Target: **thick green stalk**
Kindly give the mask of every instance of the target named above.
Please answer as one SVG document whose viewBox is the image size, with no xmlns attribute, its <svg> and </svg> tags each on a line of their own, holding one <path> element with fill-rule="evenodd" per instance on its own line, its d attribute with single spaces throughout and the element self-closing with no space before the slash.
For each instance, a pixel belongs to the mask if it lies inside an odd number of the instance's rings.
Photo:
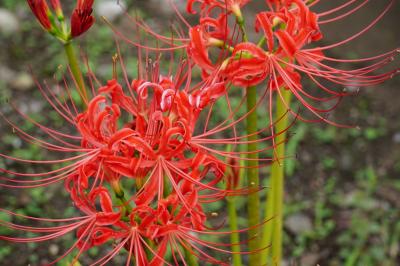
<svg viewBox="0 0 400 266">
<path fill-rule="evenodd" d="M 73 46 L 72 41 L 67 41 L 64 45 L 65 52 L 67 56 L 69 64 L 71 71 L 76 83 L 78 92 L 81 98 L 84 105 L 88 105 L 88 98 L 86 89 L 83 77 L 75 51 Z"/>
<path fill-rule="evenodd" d="M 248 226 L 252 229 L 248 230 L 249 246 L 249 251 L 253 252 L 257 250 L 259 246 L 260 236 L 260 231 L 257 225 L 259 224 L 260 203 L 259 194 L 256 192 L 259 186 L 258 154 L 256 151 L 259 149 L 256 141 L 258 137 L 256 133 L 258 128 L 257 125 L 257 113 L 255 107 L 257 103 L 257 88 L 254 86 L 247 88 L 247 110 L 249 113 L 246 120 L 248 139 L 247 151 L 249 152 L 247 155 L 247 182 L 248 188 L 252 191 L 248 196 L 247 208 L 248 214 Z M 260 266 L 259 253 L 257 252 L 249 255 L 249 266 Z"/>
<path fill-rule="evenodd" d="M 275 145 L 277 145 L 274 152 L 274 161 L 271 167 L 271 172 L 269 188 L 269 194 L 267 198 L 265 214 L 264 220 L 267 220 L 272 218 L 273 219 L 265 224 L 263 230 L 263 238 L 261 244 L 262 248 L 271 245 L 271 247 L 265 250 L 262 254 L 262 265 L 267 265 L 271 264 L 279 266 L 281 265 L 282 250 L 282 237 L 283 229 L 282 225 L 283 219 L 284 185 L 284 166 L 283 162 L 285 155 L 286 128 L 287 128 L 289 121 L 289 116 L 287 106 L 290 106 L 291 94 L 290 90 L 282 89 L 280 91 L 281 97 L 277 91 L 276 96 L 275 131 L 275 134 L 279 134 L 275 138 Z M 272 249 L 272 257 L 269 256 Z M 283 97 L 284 103 L 282 100 Z"/>
<path fill-rule="evenodd" d="M 229 219 L 229 223 L 230 229 L 232 232 L 230 235 L 230 240 L 232 245 L 231 249 L 232 253 L 232 258 L 233 266 L 242 266 L 241 256 L 240 251 L 241 253 L 240 244 L 240 237 L 238 231 L 237 211 L 236 208 L 236 198 L 232 197 L 228 197 L 227 200 Z"/>
</svg>

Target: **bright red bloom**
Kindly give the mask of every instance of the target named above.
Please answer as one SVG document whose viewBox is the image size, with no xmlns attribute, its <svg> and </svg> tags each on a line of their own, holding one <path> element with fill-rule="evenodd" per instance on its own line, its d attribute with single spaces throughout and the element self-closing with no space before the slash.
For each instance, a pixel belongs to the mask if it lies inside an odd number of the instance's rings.
<svg viewBox="0 0 400 266">
<path fill-rule="evenodd" d="M 245 87 L 256 85 L 263 81 L 269 74 L 269 65 L 268 61 L 269 57 L 268 54 L 255 44 L 251 43 L 241 43 L 236 45 L 228 62 L 225 68 L 223 68 L 223 72 L 234 85 Z"/>
<path fill-rule="evenodd" d="M 256 19 L 256 31 L 258 32 L 260 28 L 263 30 L 267 43 L 269 51 L 273 52 L 277 49 L 282 48 L 289 52 L 288 56 L 292 56 L 294 47 L 301 48 L 312 41 L 320 40 L 322 37 L 317 20 L 318 20 L 318 16 L 314 13 L 305 5 L 303 1 L 295 0 L 289 5 L 280 8 L 279 11 L 270 11 L 257 14 Z M 278 39 L 278 47 L 274 46 L 275 39 Z"/>
<path fill-rule="evenodd" d="M 363 4 L 359 4 L 353 10 L 335 18 L 320 21 L 321 17 L 341 10 L 349 4 L 343 4 L 331 12 L 327 11 L 320 14 L 312 12 L 305 1 L 297 0 L 289 1 L 267 1 L 271 11 L 257 13 L 255 28 L 257 32 L 262 31 L 264 38 L 258 45 L 247 42 L 234 45 L 225 63 L 221 65 L 218 73 L 228 82 L 244 87 L 256 85 L 269 78 L 267 89 L 279 92 L 278 88 L 285 88 L 291 91 L 302 105 L 318 118 L 314 120 L 309 120 L 295 114 L 299 119 L 307 121 L 325 121 L 331 124 L 341 126 L 338 124 L 326 119 L 326 114 L 333 110 L 344 96 L 350 93 L 342 90 L 338 91 L 328 86 L 332 85 L 343 87 L 349 86 L 358 87 L 378 84 L 390 78 L 397 73 L 397 70 L 392 70 L 377 76 L 371 73 L 390 63 L 397 51 L 394 51 L 373 57 L 357 60 L 343 60 L 331 58 L 324 55 L 325 50 L 341 45 L 350 41 L 363 33 L 375 24 L 389 9 L 394 2 L 389 3 L 379 16 L 365 29 L 344 41 L 323 47 L 311 48 L 305 46 L 321 39 L 322 35 L 319 25 L 332 22 L 342 18 L 359 9 Z M 373 62 L 370 66 L 351 70 L 336 69 L 328 63 L 332 62 Z M 313 95 L 310 88 L 303 88 L 301 80 L 306 77 L 312 80 L 321 91 L 328 95 L 323 97 Z M 318 108 L 314 103 L 331 103 L 328 108 Z"/>
<path fill-rule="evenodd" d="M 218 69 L 221 60 L 225 55 L 226 51 L 223 51 L 220 53 L 221 57 L 216 60 L 212 61 L 209 56 L 209 49 L 212 47 L 216 47 L 223 48 L 227 43 L 227 45 L 231 43 L 229 35 L 229 31 L 227 27 L 227 18 L 225 14 L 222 14 L 216 19 L 208 17 L 200 19 L 201 24 L 191 28 L 189 32 L 190 40 L 187 48 L 187 52 L 198 66 L 202 69 L 204 78 L 209 76 L 214 70 Z"/>
<path fill-rule="evenodd" d="M 51 30 L 52 26 L 49 17 L 49 15 L 51 12 L 47 4 L 46 0 L 27 0 L 28 3 L 32 11 L 36 17 L 37 19 L 43 27 L 43 28 L 47 30 Z"/>
<path fill-rule="evenodd" d="M 65 186 L 75 207 L 83 213 L 84 217 L 61 220 L 71 224 L 46 228 L 21 227 L 10 223 L 6 226 L 45 235 L 31 238 L 0 237 L 5 240 L 32 242 L 52 239 L 71 232 L 76 233 L 76 242 L 60 259 L 75 249 L 79 250 L 76 259 L 85 251 L 95 246 L 107 245 L 111 242 L 117 243 L 110 252 L 95 263 L 106 263 L 122 249 L 129 251 L 127 261 L 134 257 L 137 265 L 147 265 L 160 266 L 166 263 L 165 256 L 167 249 L 173 252 L 174 262 L 186 260 L 181 253 L 181 248 L 191 247 L 193 254 L 209 262 L 223 264 L 202 251 L 201 246 L 228 253 L 219 247 L 218 243 L 205 242 L 191 233 L 208 232 L 206 224 L 208 217 L 203 208 L 204 204 L 222 199 L 227 195 L 249 192 L 245 189 L 222 189 L 218 184 L 225 180 L 226 164 L 223 157 L 238 158 L 235 153 L 222 153 L 209 147 L 204 134 L 194 136 L 200 114 L 226 93 L 225 83 L 200 84 L 190 89 L 190 76 L 184 69 L 187 64 L 182 64 L 175 78 L 160 76 L 156 61 L 151 67 L 152 73 L 131 82 L 126 94 L 116 80 L 110 80 L 89 102 L 87 108 L 77 115 L 74 103 L 63 103 L 51 94 L 43 93 L 55 110 L 77 129 L 78 135 L 70 135 L 55 131 L 38 123 L 32 122 L 60 144 L 43 141 L 26 134 L 15 124 L 15 130 L 28 140 L 38 142 L 43 148 L 60 152 L 79 152 L 80 154 L 67 159 L 50 161 L 28 161 L 33 163 L 44 164 L 72 162 L 68 165 L 47 173 L 27 174 L 0 169 L 4 173 L 15 176 L 41 178 L 36 180 L 23 180 L 0 177 L 3 182 L 0 186 L 11 187 L 37 187 L 65 180 Z M 0 154 L 4 158 L 25 162 L 25 160 Z M 217 126 L 210 135 L 224 130 Z M 132 188 L 132 180 L 138 184 Z M 212 141 L 223 141 L 213 137 Z M 235 138 L 227 142 L 236 142 Z"/>
<path fill-rule="evenodd" d="M 93 7 L 94 0 L 78 0 L 77 4 L 71 16 L 71 37 L 75 37 L 79 36 L 88 30 L 93 24 L 95 20 L 93 15 L 92 14 L 93 10 L 92 5 Z"/>
</svg>

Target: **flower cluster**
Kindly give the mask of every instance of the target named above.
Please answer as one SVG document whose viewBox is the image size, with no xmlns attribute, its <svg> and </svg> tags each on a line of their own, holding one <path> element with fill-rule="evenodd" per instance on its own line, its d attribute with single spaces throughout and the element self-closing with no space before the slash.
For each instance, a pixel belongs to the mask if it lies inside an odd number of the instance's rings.
<svg viewBox="0 0 400 266">
<path fill-rule="evenodd" d="M 91 100 L 86 111 L 78 115 L 76 119 L 78 129 L 82 137 L 81 146 L 92 154 L 72 175 L 68 176 L 66 186 L 76 206 L 87 215 L 101 215 L 103 221 L 108 220 L 107 224 L 95 224 L 87 233 L 87 242 L 80 245 L 89 248 L 93 245 L 100 245 L 110 239 L 117 240 L 121 237 L 135 252 L 134 257 L 141 261 L 136 265 L 147 265 L 145 253 L 142 249 L 143 243 L 152 242 L 159 250 L 152 250 L 154 260 L 162 261 L 168 246 L 175 251 L 174 242 L 186 243 L 191 229 L 204 230 L 206 217 L 201 204 L 203 200 L 214 200 L 224 196 L 225 192 L 214 186 L 221 181 L 225 171 L 225 164 L 206 151 L 191 143 L 195 125 L 202 108 L 211 101 L 206 94 L 196 96 L 178 90 L 174 81 L 164 76 L 155 81 L 133 80 L 131 88 L 136 100 L 124 94 L 120 85 L 114 80 L 109 81 L 107 85 L 99 89 L 100 94 Z M 127 187 L 129 192 L 136 188 L 136 193 L 127 198 L 123 183 L 130 179 L 136 182 Z M 121 202 L 120 211 L 115 211 L 110 197 L 113 192 Z M 129 244 L 128 240 L 134 232 L 139 243 Z M 121 119 L 125 114 L 132 119 L 120 127 Z M 81 228 L 78 237 L 82 237 L 85 228 Z M 96 209 L 96 201 L 100 202 L 101 209 Z M 213 194 L 200 192 L 210 190 Z"/>
<path fill-rule="evenodd" d="M 327 50 L 349 42 L 371 28 L 392 7 L 393 1 L 364 29 L 346 40 L 328 46 L 316 46 L 323 37 L 321 25 L 341 19 L 358 10 L 366 1 L 354 5 L 350 11 L 343 11 L 357 1 L 352 0 L 329 11 L 318 13 L 311 10 L 320 0 L 265 0 L 265 10 L 255 15 L 253 33 L 249 34 L 242 10 L 250 4 L 251 0 L 187 0 L 187 13 L 199 16 L 198 24 L 191 26 L 178 11 L 177 15 L 188 26 L 187 33 L 177 28 L 178 34 L 169 37 L 156 33 L 142 21 L 135 20 L 136 26 L 157 39 L 157 44 L 166 44 L 170 47 L 151 47 L 132 41 L 127 41 L 139 47 L 138 77 L 130 82 L 123 68 L 126 86 L 121 86 L 116 76 L 103 87 L 89 70 L 88 77 L 93 93 L 84 96 L 82 103 L 73 102 L 69 87 L 65 88 L 66 99 L 61 100 L 49 88 L 38 85 L 43 95 L 58 114 L 71 124 L 75 134 L 61 132 L 34 121 L 21 112 L 22 116 L 33 123 L 48 139 L 37 138 L 25 132 L 17 125 L 3 117 L 22 138 L 48 151 L 68 154 L 67 158 L 56 160 L 27 160 L 0 153 L 0 157 L 24 163 L 60 166 L 54 170 L 40 173 L 22 173 L 0 168 L 2 188 L 34 188 L 63 181 L 74 206 L 82 213 L 81 217 L 65 219 L 46 219 L 25 216 L 1 209 L 4 213 L 41 222 L 58 224 L 52 227 L 36 227 L 1 221 L 3 226 L 40 235 L 29 238 L 0 236 L 1 240 L 20 242 L 38 242 L 56 238 L 75 231 L 76 241 L 55 263 L 77 249 L 73 263 L 89 248 L 115 243 L 112 250 L 92 265 L 105 265 L 122 249 L 128 251 L 127 266 L 133 261 L 136 266 L 181 265 L 194 256 L 210 264 L 230 265 L 209 255 L 208 250 L 231 254 L 254 254 L 264 249 L 267 245 L 241 252 L 227 249 L 258 240 L 259 234 L 250 235 L 245 242 L 227 244 L 211 242 L 202 238 L 203 233 L 220 235 L 257 230 L 264 222 L 250 224 L 249 228 L 221 232 L 210 226 L 210 216 L 204 205 L 232 196 L 259 192 L 257 169 L 280 158 L 275 156 L 276 136 L 286 133 L 289 127 L 281 128 L 282 132 L 274 132 L 273 109 L 271 97 L 276 94 L 288 111 L 303 121 L 325 121 L 331 124 L 340 125 L 327 119 L 325 115 L 335 108 L 342 97 L 351 93 L 330 87 L 358 87 L 378 84 L 392 77 L 398 70 L 375 74 L 377 70 L 389 64 L 397 51 L 392 51 L 377 56 L 355 60 L 334 59 L 326 55 Z M 42 27 L 66 43 L 87 31 L 95 21 L 92 15 L 93 0 L 78 0 L 70 20 L 70 28 L 66 27 L 59 0 L 51 0 L 52 12 L 45 0 L 27 0 Z M 265 88 L 259 93 L 247 98 L 247 110 L 243 114 L 244 98 L 234 107 L 230 99 L 237 86 L 243 88 L 245 94 L 256 86 Z M 311 119 L 296 114 L 285 100 L 284 93 L 291 93 L 315 118 Z M 181 49 L 186 53 L 165 76 L 159 54 L 173 51 L 166 56 L 173 62 L 175 49 Z M 257 109 L 265 102 L 269 102 L 269 126 L 257 127 Z M 84 81 L 80 76 L 76 60 L 71 60 L 70 67 L 78 92 L 86 93 Z M 329 63 L 349 63 L 372 62 L 369 66 L 348 70 L 337 69 Z M 246 167 L 248 172 L 256 173 L 245 188 L 239 186 L 241 167 Z M 223 102 L 228 115 L 217 122 L 215 103 Z M 302 83 L 305 78 L 310 79 L 318 90 L 317 95 Z M 192 69 L 196 65 L 201 71 L 200 82 L 194 82 Z M 158 60 L 150 61 L 149 54 L 156 51 Z M 247 125 L 247 133 L 242 135 L 236 130 Z M 147 59 L 145 68 L 140 61 L 144 51 Z M 328 103 L 329 107 L 318 107 L 316 103 Z M 250 41 L 255 36 L 260 37 L 257 42 Z"/>
<path fill-rule="evenodd" d="M 222 153 L 208 147 L 209 139 L 202 134 L 195 134 L 200 114 L 225 93 L 225 84 L 219 83 L 193 85 L 184 67 L 189 67 L 184 61 L 174 77 L 160 75 L 159 62 L 151 63 L 151 73 L 143 78 L 133 80 L 128 86 L 128 95 L 114 78 L 99 88 L 83 111 L 79 114 L 68 90 L 69 102 L 61 102 L 49 91 L 39 86 L 44 96 L 59 114 L 76 128 L 77 135 L 71 135 L 56 131 L 36 122 L 31 121 L 54 141 L 41 140 L 25 133 L 18 126 L 6 119 L 9 124 L 28 141 L 37 143 L 46 150 L 67 153 L 80 153 L 66 159 L 47 161 L 28 161 L 37 164 L 55 164 L 69 162 L 67 166 L 45 173 L 26 174 L 0 169 L 3 173 L 22 178 L 31 177 L 32 181 L 15 178 L 1 177 L 3 187 L 16 188 L 33 188 L 63 181 L 74 205 L 84 216 L 67 219 L 44 219 L 29 217 L 25 218 L 47 222 L 64 224 L 49 228 L 23 226 L 6 222 L 5 226 L 44 235 L 30 238 L 6 237 L 1 235 L 1 239 L 18 242 L 37 242 L 52 239 L 74 231 L 77 241 L 69 250 L 55 261 L 62 259 L 75 248 L 79 250 L 75 260 L 86 250 L 112 242 L 116 243 L 115 249 L 94 263 L 102 265 L 110 260 L 122 249 L 129 251 L 127 262 L 134 260 L 136 265 L 163 265 L 168 263 L 165 257 L 168 250 L 172 253 L 172 259 L 176 265 L 194 255 L 211 263 L 226 265 L 204 252 L 203 247 L 229 253 L 222 244 L 207 242 L 198 237 L 203 233 L 213 233 L 207 224 L 212 216 L 204 211 L 204 204 L 224 199 L 228 195 L 245 194 L 251 192 L 247 189 L 237 189 L 237 182 L 226 178 L 227 167 L 236 173 L 238 156 L 233 153 Z M 0 154 L 4 158 L 25 162 L 25 160 Z M 181 246 L 190 253 L 183 255 Z M 226 144 L 235 142 L 227 139 Z M 218 234 L 227 234 L 230 232 L 218 232 Z"/>
<path fill-rule="evenodd" d="M 320 26 L 347 17 L 363 6 L 365 2 L 359 3 L 344 13 L 342 11 L 356 1 L 351 1 L 326 12 L 316 13 L 310 9 L 321 1 L 293 0 L 266 0 L 266 10 L 256 14 L 254 24 L 254 35 L 258 34 L 261 38 L 255 44 L 248 39 L 241 9 L 250 1 L 214 1 L 188 1 L 187 8 L 188 12 L 195 13 L 194 6 L 196 2 L 200 2 L 200 24 L 190 28 L 187 48 L 189 54 L 193 60 L 203 71 L 203 77 L 207 78 L 210 73 L 218 73 L 219 78 L 227 83 L 242 87 L 256 86 L 267 80 L 266 88 L 272 96 L 272 91 L 276 91 L 281 95 L 280 88 L 284 88 L 292 93 L 303 106 L 318 118 L 311 120 L 295 114 L 299 119 L 307 121 L 324 121 L 338 126 L 342 126 L 327 119 L 325 115 L 335 108 L 343 96 L 352 93 L 334 87 L 364 87 L 378 84 L 392 77 L 399 71 L 396 69 L 377 75 L 373 73 L 382 68 L 393 60 L 396 50 L 369 58 L 346 60 L 331 58 L 325 55 L 327 50 L 347 43 L 365 32 L 380 20 L 393 4 L 391 0 L 386 7 L 377 18 L 372 21 L 365 29 L 345 40 L 331 45 L 309 48 L 307 46 L 324 38 Z M 338 69 L 328 63 L 358 63 L 373 62 L 370 66 L 349 70 Z M 320 91 L 312 93 L 312 88 L 304 88 L 301 81 L 305 77 L 310 79 Z M 211 60 L 213 46 L 221 49 L 216 61 Z M 236 28 L 229 25 L 229 17 L 234 17 L 237 24 Z M 331 103 L 328 108 L 317 107 L 315 103 Z M 242 39 L 238 38 L 237 27 L 244 33 Z M 333 18 L 323 19 L 327 16 L 333 16 Z M 233 27 L 237 31 L 230 31 Z M 326 95 L 321 97 L 321 93 Z"/>
</svg>

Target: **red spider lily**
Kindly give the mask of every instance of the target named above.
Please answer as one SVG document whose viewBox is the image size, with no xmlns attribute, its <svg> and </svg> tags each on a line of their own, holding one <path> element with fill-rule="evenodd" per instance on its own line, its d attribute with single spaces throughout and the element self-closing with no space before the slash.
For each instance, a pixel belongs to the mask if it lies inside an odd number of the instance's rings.
<svg viewBox="0 0 400 266">
<path fill-rule="evenodd" d="M 122 86 L 114 79 L 98 89 L 84 110 L 79 113 L 78 108 L 71 98 L 69 87 L 65 87 L 66 99 L 60 99 L 47 86 L 39 88 L 52 107 L 78 132 L 74 135 L 60 132 L 36 122 L 18 110 L 22 117 L 31 122 L 48 136 L 48 140 L 39 139 L 25 132 L 11 121 L 3 117 L 23 139 L 49 151 L 74 154 L 67 159 L 35 161 L 12 157 L 4 154 L 0 156 L 18 162 L 40 164 L 64 164 L 57 169 L 41 173 L 20 173 L 1 168 L 1 187 L 14 188 L 31 188 L 48 185 L 64 180 L 66 189 L 75 207 L 82 213 L 84 217 L 59 220 L 71 224 L 51 227 L 27 227 L 2 222 L 5 226 L 18 230 L 36 233 L 43 236 L 24 238 L 1 236 L 3 240 L 20 242 L 41 241 L 53 239 L 75 231 L 76 241 L 55 263 L 76 249 L 75 261 L 87 250 L 95 246 L 103 246 L 115 243 L 114 247 L 108 254 L 96 261 L 94 265 L 108 263 L 122 248 L 128 251 L 127 265 L 133 257 L 137 265 L 174 265 L 167 262 L 165 256 L 167 250 L 171 250 L 174 262 L 183 261 L 182 247 L 189 250 L 193 255 L 213 263 L 225 264 L 206 254 L 200 246 L 229 254 L 221 248 L 230 246 L 204 241 L 194 235 L 200 232 L 214 232 L 206 224 L 208 217 L 203 208 L 205 204 L 219 200 L 229 195 L 253 193 L 259 190 L 233 187 L 223 190 L 219 184 L 224 181 L 230 182 L 225 175 L 227 165 L 233 168 L 240 167 L 237 163 L 229 163 L 240 159 L 240 151 L 223 152 L 211 147 L 212 143 L 223 145 L 247 145 L 246 136 L 236 136 L 229 138 L 207 138 L 225 131 L 232 132 L 232 128 L 244 120 L 246 115 L 235 121 L 233 115 L 235 111 L 231 110 L 232 117 L 207 131 L 208 121 L 200 134 L 196 132 L 199 117 L 217 101 L 226 95 L 226 88 L 223 82 L 191 84 L 190 65 L 184 61 L 174 76 L 168 73 L 168 78 L 159 74 L 158 61 L 146 66 L 151 72 L 139 75 L 138 79 L 128 82 L 128 93 L 124 92 Z M 260 138 L 260 143 L 272 138 Z M 42 222 L 53 221 L 48 219 L 37 219 Z M 270 158 L 260 159 L 270 162 Z M 256 152 L 266 151 L 269 147 Z M 37 218 L 25 217 L 33 220 Z"/>
<path fill-rule="evenodd" d="M 75 37 L 79 36 L 87 31 L 93 24 L 95 19 L 94 18 L 92 14 L 93 10 L 92 5 L 93 7 L 94 0 L 78 0 L 77 4 L 71 16 L 71 37 Z"/>
<path fill-rule="evenodd" d="M 52 26 L 50 21 L 49 16 L 51 12 L 47 4 L 46 0 L 27 0 L 28 3 L 32 11 L 44 29 L 48 30 L 48 31 L 52 29 Z"/>
<path fill-rule="evenodd" d="M 264 80 L 269 74 L 268 54 L 255 44 L 249 43 L 241 43 L 236 45 L 228 62 L 224 68 L 223 73 L 227 76 L 229 81 L 235 85 L 244 87 L 253 86 L 258 84 Z"/>
<path fill-rule="evenodd" d="M 227 27 L 227 19 L 225 14 L 222 14 L 216 19 L 208 17 L 200 19 L 200 25 L 190 28 L 189 34 L 190 40 L 187 50 L 192 60 L 202 69 L 204 78 L 208 77 L 209 75 L 219 67 L 222 61 L 220 60 L 225 57 L 224 52 L 220 53 L 220 57 L 214 62 L 210 59 L 209 54 L 209 49 L 212 47 L 217 47 L 224 48 L 225 45 L 229 45 L 232 41 L 230 39 L 229 35 L 229 31 Z"/>
<path fill-rule="evenodd" d="M 331 12 L 326 12 L 319 14 L 313 13 L 304 1 L 294 0 L 292 1 L 269 1 L 270 11 L 262 12 L 256 15 L 256 32 L 262 29 L 267 50 L 263 50 L 263 41 L 258 45 L 247 42 L 238 44 L 233 47 L 226 63 L 222 64 L 219 73 L 224 76 L 227 81 L 235 85 L 244 87 L 256 85 L 269 78 L 267 89 L 280 92 L 277 88 L 284 87 L 292 92 L 300 102 L 304 106 L 317 117 L 317 121 L 325 121 L 333 125 L 342 126 L 327 119 L 325 115 L 335 108 L 342 97 L 351 93 L 343 91 L 336 91 L 328 87 L 329 83 L 341 86 L 363 87 L 378 84 L 394 76 L 398 71 L 397 69 L 378 75 L 372 73 L 392 62 L 397 50 L 370 58 L 354 60 L 343 60 L 331 58 L 324 55 L 325 50 L 339 46 L 352 40 L 371 28 L 389 10 L 393 3 L 392 0 L 378 17 L 369 25 L 359 33 L 339 43 L 323 47 L 311 48 L 305 48 L 306 45 L 322 38 L 318 20 L 322 16 L 337 12 L 349 4 L 338 7 Z M 352 70 L 337 69 L 323 62 L 337 62 L 352 63 L 373 61 L 370 66 Z M 318 97 L 313 95 L 307 90 L 302 87 L 302 77 L 309 77 L 328 97 Z M 337 19 L 328 19 L 321 23 L 326 23 L 335 21 L 344 17 L 359 9 L 364 2 L 351 11 L 343 15 L 339 15 Z M 331 102 L 331 108 L 317 108 L 310 102 Z M 306 121 L 316 121 L 303 118 L 299 118 Z"/>
</svg>

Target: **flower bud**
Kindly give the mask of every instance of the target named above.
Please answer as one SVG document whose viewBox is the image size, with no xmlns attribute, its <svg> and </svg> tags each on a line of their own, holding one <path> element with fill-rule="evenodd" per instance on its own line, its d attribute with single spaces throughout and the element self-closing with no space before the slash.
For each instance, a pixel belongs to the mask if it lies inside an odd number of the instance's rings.
<svg viewBox="0 0 400 266">
<path fill-rule="evenodd" d="M 37 19 L 43 27 L 45 29 L 49 32 L 52 28 L 51 22 L 49 18 L 51 14 L 51 12 L 45 0 L 27 0 L 28 3 L 32 11 L 36 17 Z"/>
</svg>

